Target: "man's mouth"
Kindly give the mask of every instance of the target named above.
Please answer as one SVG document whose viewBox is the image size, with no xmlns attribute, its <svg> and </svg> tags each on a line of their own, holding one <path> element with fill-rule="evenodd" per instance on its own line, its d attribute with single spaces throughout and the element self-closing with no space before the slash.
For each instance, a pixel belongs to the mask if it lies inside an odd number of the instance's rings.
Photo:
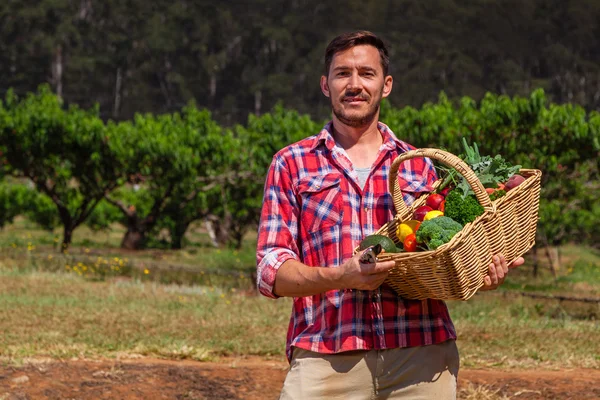
<svg viewBox="0 0 600 400">
<path fill-rule="evenodd" d="M 355 103 L 364 102 L 368 99 L 366 99 L 362 97 L 346 97 L 342 100 L 345 102 L 350 103 Z"/>
</svg>

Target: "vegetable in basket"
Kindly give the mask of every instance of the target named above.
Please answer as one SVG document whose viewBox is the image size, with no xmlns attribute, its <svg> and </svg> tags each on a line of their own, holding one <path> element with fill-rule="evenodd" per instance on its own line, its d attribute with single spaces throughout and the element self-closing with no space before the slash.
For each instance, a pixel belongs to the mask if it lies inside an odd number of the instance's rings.
<svg viewBox="0 0 600 400">
<path fill-rule="evenodd" d="M 452 189 L 446 197 L 444 215 L 463 225 L 474 221 L 479 215 L 483 214 L 484 209 L 474 195 L 463 196 L 460 189 Z"/>
<path fill-rule="evenodd" d="M 497 188 L 500 183 L 506 182 L 514 175 L 519 173 L 521 165 L 512 165 L 499 155 L 493 157 L 486 155 L 482 156 L 479 152 L 478 146 L 475 142 L 471 148 L 463 137 L 463 145 L 465 152 L 461 157 L 465 162 L 473 171 L 484 187 L 489 188 Z M 444 181 L 439 185 L 438 190 L 441 191 L 447 187 L 450 183 L 454 183 L 456 189 L 460 190 L 464 197 L 474 193 L 467 181 L 459 175 L 455 169 L 450 169 Z"/>
<path fill-rule="evenodd" d="M 513 189 L 525 181 L 525 179 L 522 175 L 515 174 L 510 177 L 506 183 L 505 188 L 507 192 Z"/>
<path fill-rule="evenodd" d="M 417 231 L 416 236 L 417 242 L 421 244 L 425 244 L 429 250 L 435 250 L 440 246 L 450 241 L 463 227 L 461 224 L 446 216 L 441 216 L 423 222 Z"/>
<path fill-rule="evenodd" d="M 364 250 L 369 247 L 377 244 L 381 245 L 384 251 L 388 253 L 395 253 L 401 250 L 397 248 L 397 247 L 393 240 L 386 236 L 377 234 L 373 234 L 368 236 L 362 240 L 359 246 L 359 250 Z"/>
<path fill-rule="evenodd" d="M 490 200 L 493 201 L 506 195 L 506 191 L 504 190 L 495 190 L 493 193 L 489 194 Z"/>
</svg>

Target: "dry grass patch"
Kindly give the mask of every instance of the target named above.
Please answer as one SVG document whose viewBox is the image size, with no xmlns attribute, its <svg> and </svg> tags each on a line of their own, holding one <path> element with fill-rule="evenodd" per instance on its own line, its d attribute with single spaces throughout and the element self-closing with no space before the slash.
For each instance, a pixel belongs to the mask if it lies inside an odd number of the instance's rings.
<svg viewBox="0 0 600 400">
<path fill-rule="evenodd" d="M 257 296 L 247 296 L 234 292 L 208 288 L 195 294 L 180 294 L 167 290 L 168 286 L 151 283 L 89 282 L 75 276 L 64 274 L 6 274 L 0 278 L 0 317 L 3 333 L 0 337 L 0 356 L 16 359 L 33 356 L 48 356 L 56 358 L 81 357 L 113 357 L 117 354 L 129 353 L 170 358 L 186 358 L 204 360 L 221 355 L 255 354 L 283 356 L 288 313 L 291 306 L 287 300 L 273 301 Z"/>
<path fill-rule="evenodd" d="M 494 389 L 488 385 L 475 384 L 471 382 L 467 382 L 467 385 L 459 390 L 457 397 L 460 400 L 507 400 L 511 398 L 500 394 L 500 389 Z"/>
</svg>

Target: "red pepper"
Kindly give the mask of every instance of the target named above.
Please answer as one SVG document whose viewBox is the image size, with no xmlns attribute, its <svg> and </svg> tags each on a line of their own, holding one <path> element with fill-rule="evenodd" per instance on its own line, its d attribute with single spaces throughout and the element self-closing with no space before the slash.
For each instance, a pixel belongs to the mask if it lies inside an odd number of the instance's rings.
<svg viewBox="0 0 600 400">
<path fill-rule="evenodd" d="M 413 233 L 406 236 L 406 237 L 403 244 L 405 252 L 415 252 L 417 248 L 417 246 L 416 235 Z"/>
</svg>

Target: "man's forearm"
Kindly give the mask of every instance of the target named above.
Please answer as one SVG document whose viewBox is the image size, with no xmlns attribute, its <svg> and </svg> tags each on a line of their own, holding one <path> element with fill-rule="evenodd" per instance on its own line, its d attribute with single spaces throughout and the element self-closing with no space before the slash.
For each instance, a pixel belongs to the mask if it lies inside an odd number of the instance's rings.
<svg viewBox="0 0 600 400">
<path fill-rule="evenodd" d="M 275 279 L 274 291 L 278 296 L 291 297 L 301 297 L 314 295 L 335 289 L 340 289 L 340 268 L 314 267 L 310 267 L 298 261 L 290 259 L 284 262 L 278 270 Z"/>
</svg>

